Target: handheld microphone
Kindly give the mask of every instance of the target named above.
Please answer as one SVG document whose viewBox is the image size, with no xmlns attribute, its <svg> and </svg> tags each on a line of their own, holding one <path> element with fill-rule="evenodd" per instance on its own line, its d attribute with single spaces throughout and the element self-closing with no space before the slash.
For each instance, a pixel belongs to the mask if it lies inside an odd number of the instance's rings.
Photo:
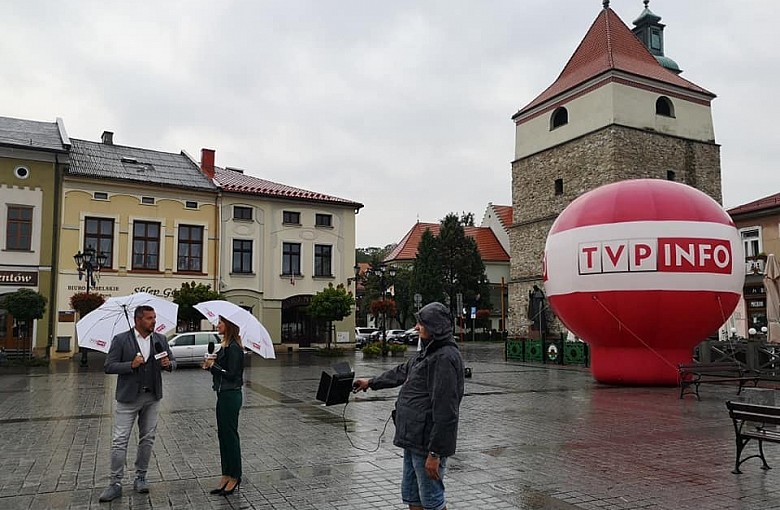
<svg viewBox="0 0 780 510">
<path fill-rule="evenodd" d="M 155 348 L 156 353 L 154 357 L 157 361 L 168 356 L 167 352 L 159 341 L 157 341 L 154 346 Z"/>
<path fill-rule="evenodd" d="M 213 341 L 209 341 L 207 347 L 207 354 L 203 357 L 206 359 L 210 359 L 215 357 L 213 353 L 214 353 L 215 348 L 215 344 Z"/>
</svg>

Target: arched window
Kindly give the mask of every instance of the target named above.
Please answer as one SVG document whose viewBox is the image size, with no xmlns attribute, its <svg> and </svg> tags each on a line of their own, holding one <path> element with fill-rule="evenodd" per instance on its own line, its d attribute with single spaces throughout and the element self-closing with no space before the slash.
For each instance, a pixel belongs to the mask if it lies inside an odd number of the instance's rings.
<svg viewBox="0 0 780 510">
<path fill-rule="evenodd" d="M 674 106 L 670 99 L 666 96 L 662 96 L 657 99 L 656 104 L 656 114 L 658 115 L 675 118 L 674 110 Z"/>
<path fill-rule="evenodd" d="M 552 130 L 568 123 L 568 113 L 567 109 L 563 107 L 558 107 L 560 108 L 555 109 L 551 117 L 551 122 L 550 129 Z"/>
</svg>

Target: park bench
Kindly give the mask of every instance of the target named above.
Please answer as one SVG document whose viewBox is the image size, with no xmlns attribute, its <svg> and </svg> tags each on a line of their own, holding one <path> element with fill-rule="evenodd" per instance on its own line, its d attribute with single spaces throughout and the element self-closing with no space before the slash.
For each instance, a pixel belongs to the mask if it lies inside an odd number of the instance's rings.
<svg viewBox="0 0 780 510">
<path fill-rule="evenodd" d="M 751 458 L 759 458 L 763 461 L 762 469 L 766 470 L 771 469 L 766 461 L 763 450 L 763 442 L 780 443 L 780 432 L 775 429 L 775 425 L 780 425 L 780 407 L 763 405 L 741 402 L 727 401 L 726 404 L 735 429 L 736 449 L 735 469 L 731 473 L 740 474 L 740 464 Z M 742 454 L 745 447 L 752 438 L 758 442 L 758 454 L 754 454 L 741 459 Z"/>
<path fill-rule="evenodd" d="M 715 362 L 713 363 L 704 363 L 682 364 L 678 365 L 680 384 L 680 400 L 687 394 L 694 394 L 700 401 L 699 385 L 703 383 L 720 383 L 735 382 L 739 384 L 737 394 L 739 395 L 746 383 L 752 382 L 754 387 L 759 383 L 760 375 L 757 371 L 744 368 L 739 362 Z"/>
</svg>

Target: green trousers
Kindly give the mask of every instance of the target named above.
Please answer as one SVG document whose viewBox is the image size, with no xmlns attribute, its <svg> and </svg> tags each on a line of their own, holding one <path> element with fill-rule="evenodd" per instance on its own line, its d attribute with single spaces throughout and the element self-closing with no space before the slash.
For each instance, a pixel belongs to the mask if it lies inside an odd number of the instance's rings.
<svg viewBox="0 0 780 510">
<path fill-rule="evenodd" d="M 221 459 L 222 475 L 237 478 L 242 478 L 240 439 L 238 432 L 239 411 L 242 405 L 242 393 L 241 389 L 221 391 L 217 395 L 216 416 L 219 444 Z"/>
</svg>

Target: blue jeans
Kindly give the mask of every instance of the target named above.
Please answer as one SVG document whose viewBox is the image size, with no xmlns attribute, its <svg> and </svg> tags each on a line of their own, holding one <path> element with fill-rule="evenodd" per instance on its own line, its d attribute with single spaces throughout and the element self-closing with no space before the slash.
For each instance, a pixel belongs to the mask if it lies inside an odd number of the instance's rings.
<svg viewBox="0 0 780 510">
<path fill-rule="evenodd" d="M 111 446 L 111 483 L 119 482 L 123 479 L 128 444 L 134 423 L 138 419 L 138 433 L 139 441 L 135 463 L 136 477 L 145 477 L 147 472 L 155 437 L 158 418 L 160 401 L 155 399 L 154 393 L 140 393 L 135 402 L 131 403 L 116 402 L 114 417 L 113 434 Z"/>
<path fill-rule="evenodd" d="M 441 510 L 446 507 L 443 479 L 446 471 L 447 457 L 440 458 L 439 473 L 439 481 L 429 479 L 424 467 L 427 455 L 418 454 L 404 448 L 404 459 L 401 489 L 403 503 L 412 506 L 420 506 L 427 510 Z"/>
</svg>

